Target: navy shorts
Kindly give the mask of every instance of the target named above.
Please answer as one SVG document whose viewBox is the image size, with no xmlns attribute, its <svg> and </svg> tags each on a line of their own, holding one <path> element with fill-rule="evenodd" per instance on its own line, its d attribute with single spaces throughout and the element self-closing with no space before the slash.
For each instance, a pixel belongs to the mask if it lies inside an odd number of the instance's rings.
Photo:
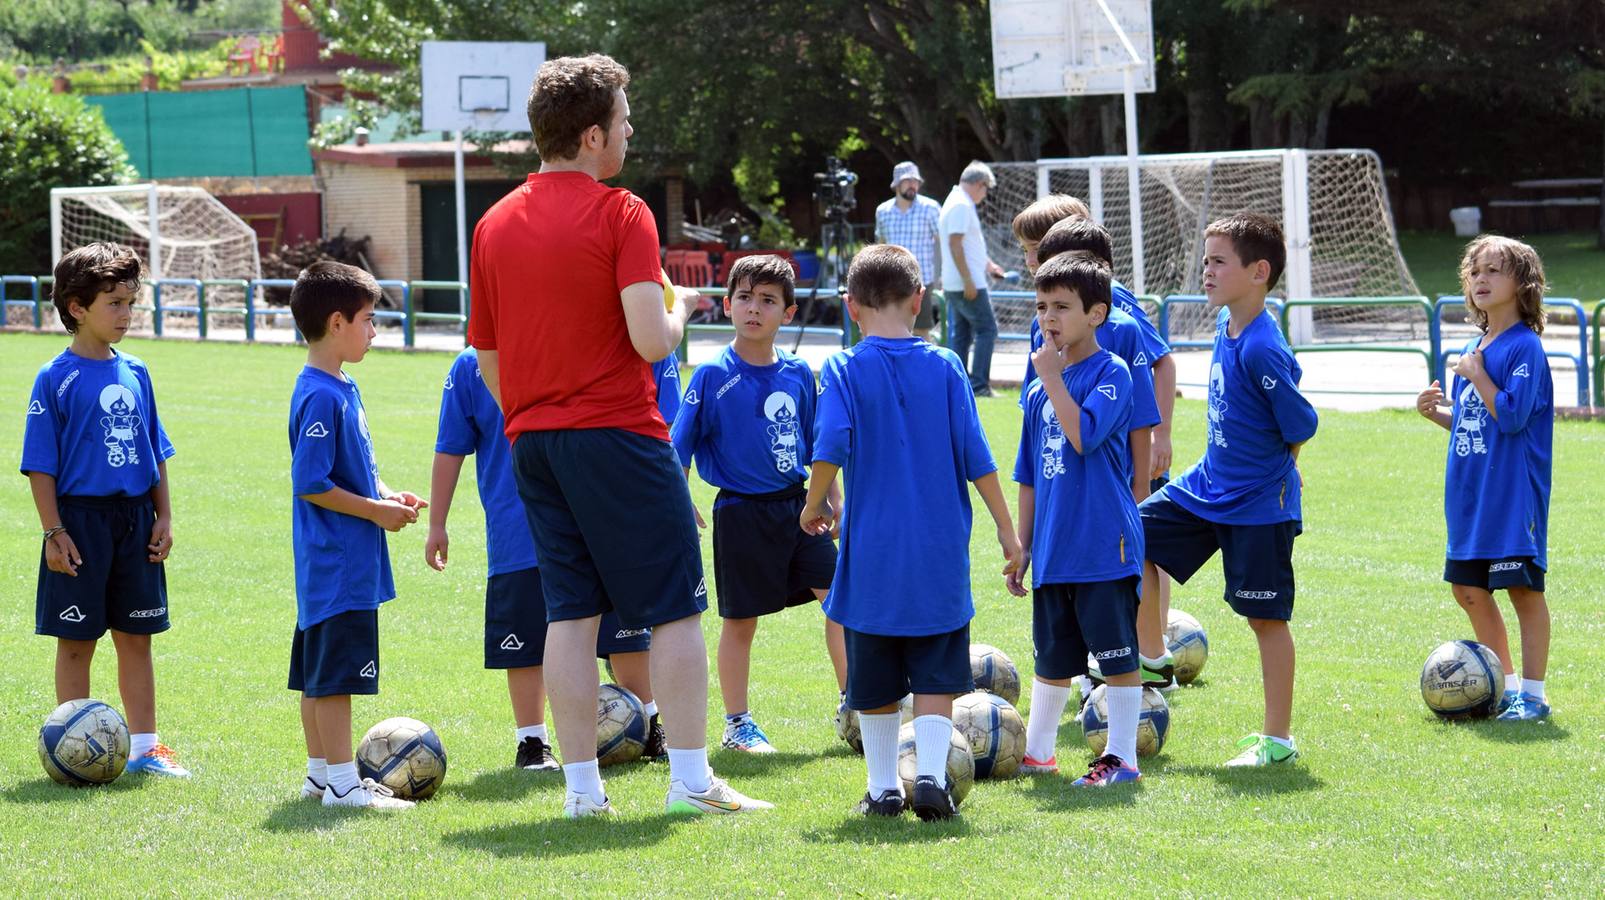
<svg viewBox="0 0 1605 900">
<path fill-rule="evenodd" d="M 1226 602 L 1240 615 L 1251 618 L 1287 621 L 1292 617 L 1294 598 L 1293 544 L 1302 527 L 1297 521 L 1258 525 L 1236 525 L 1208 522 L 1172 500 L 1166 487 L 1139 504 L 1147 559 L 1183 584 L 1220 550 L 1222 556 Z"/>
<path fill-rule="evenodd" d="M 1151 495 L 1157 492 L 1170 482 L 1169 472 L 1167 472 L 1156 478 L 1150 479 L 1149 491 Z"/>
<path fill-rule="evenodd" d="M 486 589 L 485 669 L 506 669 L 542 666 L 547 629 L 546 614 L 540 569 L 534 567 L 490 576 Z M 650 648 L 651 632 L 650 628 L 630 629 L 624 627 L 613 612 L 601 616 L 597 641 L 597 656 L 604 659 L 614 653 L 643 652 Z"/>
<path fill-rule="evenodd" d="M 891 636 L 868 634 L 844 628 L 848 671 L 846 700 L 849 708 L 860 711 L 879 708 L 898 703 L 906 694 L 964 694 L 974 689 L 969 650 L 969 628 L 968 624 L 948 633 L 920 636 Z"/>
<path fill-rule="evenodd" d="M 349 611 L 332 616 L 304 630 L 297 628 L 293 637 L 287 688 L 313 698 L 346 695 L 370 695 L 378 693 L 378 613 L 377 609 Z"/>
<path fill-rule="evenodd" d="M 779 612 L 789 607 L 816 601 L 814 589 L 828 590 L 836 573 L 837 549 L 829 535 L 810 535 L 798 525 L 807 490 L 800 485 L 774 494 L 748 495 L 721 489 L 713 507 L 713 551 L 719 615 L 724 618 L 751 618 Z"/>
<path fill-rule="evenodd" d="M 708 606 L 695 516 L 685 476 L 669 442 L 619 429 L 579 429 L 522 433 L 511 446 L 515 480 L 540 552 L 548 622 L 587 618 L 614 610 L 625 629 L 646 628 L 700 614 Z"/>
<path fill-rule="evenodd" d="M 1132 577 L 1100 582 L 1045 584 L 1033 591 L 1033 613 L 1032 624 L 1036 675 L 1044 679 L 1061 680 L 1087 674 L 1089 653 L 1096 659 L 1102 676 L 1121 675 L 1138 669 L 1136 623 L 1139 578 Z"/>
<path fill-rule="evenodd" d="M 154 504 L 148 495 L 139 497 L 57 497 L 59 517 L 81 558 L 76 577 L 48 570 L 42 543 L 36 594 L 36 633 L 71 640 L 97 640 L 109 629 L 129 634 L 148 635 L 164 632 L 170 627 L 164 565 L 149 562 L 150 537 L 155 518 Z"/>
<path fill-rule="evenodd" d="M 1510 557 L 1501 559 L 1446 560 L 1443 578 L 1448 583 L 1493 591 L 1512 588 L 1522 588 L 1542 593 L 1545 589 L 1545 570 L 1537 566 L 1532 557 Z"/>
</svg>

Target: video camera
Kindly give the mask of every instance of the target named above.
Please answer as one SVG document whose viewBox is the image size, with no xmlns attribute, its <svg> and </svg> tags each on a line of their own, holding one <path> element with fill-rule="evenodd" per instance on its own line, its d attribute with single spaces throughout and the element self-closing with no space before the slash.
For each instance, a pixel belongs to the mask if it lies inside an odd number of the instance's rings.
<svg viewBox="0 0 1605 900">
<path fill-rule="evenodd" d="M 856 187 L 858 175 L 845 167 L 838 157 L 826 157 L 826 172 L 814 174 L 814 196 L 824 217 L 828 220 L 845 221 L 847 217 L 856 207 Z"/>
</svg>

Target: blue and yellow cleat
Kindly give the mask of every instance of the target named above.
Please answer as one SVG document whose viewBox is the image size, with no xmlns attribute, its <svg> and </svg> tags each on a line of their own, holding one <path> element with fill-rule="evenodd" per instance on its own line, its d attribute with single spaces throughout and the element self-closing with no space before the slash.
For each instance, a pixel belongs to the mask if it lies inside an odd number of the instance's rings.
<svg viewBox="0 0 1605 900">
<path fill-rule="evenodd" d="M 140 773 L 168 777 L 187 778 L 191 776 L 191 772 L 178 764 L 174 752 L 166 745 L 158 743 L 147 755 L 127 760 L 125 773 Z"/>
<path fill-rule="evenodd" d="M 1544 699 L 1524 693 L 1518 696 L 1512 704 L 1497 716 L 1497 721 L 1535 721 L 1549 717 L 1551 713 L 1551 708 Z"/>
<path fill-rule="evenodd" d="M 776 752 L 764 733 L 750 717 L 744 717 L 733 722 L 727 722 L 722 741 L 722 746 L 727 749 L 738 750 L 751 753 L 767 754 Z"/>
<path fill-rule="evenodd" d="M 1128 765 L 1118 757 L 1111 754 L 1106 754 L 1094 760 L 1087 774 L 1075 780 L 1072 784 L 1078 787 L 1104 787 L 1139 781 L 1141 776 L 1138 769 Z"/>
</svg>

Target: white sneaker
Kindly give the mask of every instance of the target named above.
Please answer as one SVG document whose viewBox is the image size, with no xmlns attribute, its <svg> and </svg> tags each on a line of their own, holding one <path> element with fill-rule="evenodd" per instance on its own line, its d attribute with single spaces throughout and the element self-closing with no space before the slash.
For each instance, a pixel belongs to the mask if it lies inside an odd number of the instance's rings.
<svg viewBox="0 0 1605 900">
<path fill-rule="evenodd" d="M 564 817 L 571 819 L 576 819 L 597 816 L 613 818 L 619 815 L 611 805 L 610 800 L 605 798 L 599 805 L 592 799 L 589 793 L 569 790 L 566 794 L 564 806 Z"/>
<path fill-rule="evenodd" d="M 303 799 L 321 799 L 325 793 L 325 786 L 318 785 L 309 775 L 303 779 L 300 791 L 300 797 Z"/>
<path fill-rule="evenodd" d="M 704 792 L 691 792 L 682 780 L 673 780 L 666 797 L 665 812 L 676 814 L 727 814 L 754 811 L 774 808 L 773 804 L 747 797 L 729 786 L 727 782 L 715 776 L 710 776 L 710 787 Z"/>
<path fill-rule="evenodd" d="M 347 792 L 344 796 L 338 795 L 331 785 L 323 793 L 321 801 L 324 807 L 352 807 L 391 810 L 409 809 L 415 806 L 414 802 L 397 798 L 390 788 L 371 779 L 363 779 L 358 786 Z"/>
</svg>

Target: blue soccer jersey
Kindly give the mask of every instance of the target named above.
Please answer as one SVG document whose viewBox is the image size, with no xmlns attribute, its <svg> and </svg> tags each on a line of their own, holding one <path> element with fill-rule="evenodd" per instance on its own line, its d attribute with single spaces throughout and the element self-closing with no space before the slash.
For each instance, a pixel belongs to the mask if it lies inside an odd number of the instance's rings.
<svg viewBox="0 0 1605 900">
<path fill-rule="evenodd" d="M 1035 489 L 1032 534 L 1032 585 L 1106 581 L 1141 574 L 1143 555 L 1142 531 L 1131 489 L 1132 465 L 1127 435 L 1132 411 L 1132 377 L 1125 362 L 1103 349 L 1065 370 L 1062 376 L 1072 398 L 1080 405 L 1080 454 L 1070 445 L 1040 379 L 1026 393 L 1022 432 L 1013 480 Z"/>
<path fill-rule="evenodd" d="M 1456 376 L 1451 387 L 1452 427 L 1447 459 L 1444 503 L 1448 534 L 1448 558 L 1458 560 L 1532 557 L 1536 566 L 1547 570 L 1547 521 L 1550 492 L 1554 408 L 1551 372 L 1540 337 L 1524 324 L 1516 324 L 1494 338 L 1482 352 L 1484 368 L 1498 391 L 1491 411 L 1470 381 Z M 1462 353 L 1472 352 L 1480 338 L 1467 344 Z"/>
<path fill-rule="evenodd" d="M 1137 323 L 1132 317 L 1118 309 L 1112 308 L 1108 317 L 1096 330 L 1097 341 L 1101 349 L 1109 351 L 1127 365 L 1132 387 L 1131 394 L 1132 412 L 1127 431 L 1156 426 L 1162 421 L 1156 398 L 1150 359 L 1147 355 L 1146 344 Z M 1044 342 L 1039 321 L 1033 316 L 1031 331 L 1031 353 L 1040 349 Z M 1020 404 L 1023 409 L 1029 388 L 1037 380 L 1028 354 L 1027 365 L 1028 381 L 1023 383 Z"/>
<path fill-rule="evenodd" d="M 1318 414 L 1297 388 L 1302 372 L 1270 312 L 1262 312 L 1236 337 L 1229 337 L 1230 310 L 1222 309 L 1218 315 L 1211 361 L 1206 416 L 1206 447 L 1201 459 L 1164 488 L 1179 505 L 1207 521 L 1224 524 L 1258 525 L 1301 520 L 1301 487 L 1290 446 L 1309 440 L 1317 432 Z"/>
<path fill-rule="evenodd" d="M 95 361 L 65 350 L 38 371 L 26 413 L 20 471 L 47 474 L 56 478 L 56 496 L 144 496 L 160 481 L 158 465 L 174 455 L 174 449 L 159 420 L 149 371 L 138 358 L 114 350 L 112 359 Z"/>
<path fill-rule="evenodd" d="M 1142 335 L 1144 348 L 1143 353 L 1144 361 L 1134 364 L 1151 366 L 1157 359 L 1172 352 L 1170 348 L 1134 294 L 1124 286 L 1117 282 L 1111 282 L 1111 294 L 1113 306 L 1126 313 L 1134 319 Z"/>
<path fill-rule="evenodd" d="M 745 494 L 766 494 L 791 488 L 807 478 L 806 466 L 810 463 L 816 394 L 813 372 L 801 358 L 777 348 L 777 362 L 767 366 L 753 366 L 745 361 L 729 346 L 716 359 L 697 368 L 691 376 L 679 415 L 673 422 L 672 439 L 681 464 L 690 468 L 694 458 L 698 473 L 705 481 L 722 489 Z"/>
<path fill-rule="evenodd" d="M 682 404 L 678 359 L 673 354 L 652 365 L 657 395 L 657 403 L 660 414 L 668 425 L 672 428 Z"/>
<path fill-rule="evenodd" d="M 385 532 L 378 524 L 317 506 L 303 497 L 339 488 L 363 497 L 379 500 L 377 466 L 360 394 L 355 383 L 307 365 L 298 376 L 292 397 L 289 424 L 293 502 L 293 536 L 298 612 L 297 627 L 304 630 L 332 616 L 349 611 L 374 609 L 395 596 Z"/>
<path fill-rule="evenodd" d="M 833 355 L 821 371 L 813 459 L 844 468 L 845 500 L 838 565 L 824 609 L 829 618 L 857 632 L 892 636 L 944 634 L 964 626 L 973 616 L 969 555 L 972 516 L 968 483 L 997 470 L 978 417 L 968 378 L 956 354 L 916 338 L 898 339 L 867 337 L 856 346 Z"/>
</svg>

